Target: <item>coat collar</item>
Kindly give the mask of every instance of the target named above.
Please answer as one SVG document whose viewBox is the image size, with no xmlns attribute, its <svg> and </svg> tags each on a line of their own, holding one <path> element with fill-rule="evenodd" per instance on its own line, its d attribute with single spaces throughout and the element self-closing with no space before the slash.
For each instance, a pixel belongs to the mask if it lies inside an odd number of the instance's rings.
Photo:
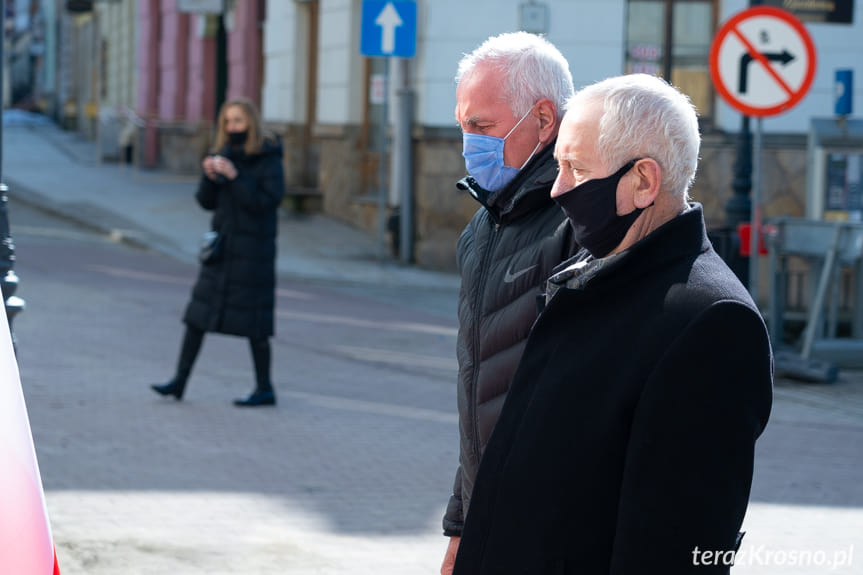
<svg viewBox="0 0 863 575">
<path fill-rule="evenodd" d="M 555 140 L 553 140 L 530 160 L 530 161 L 505 188 L 494 194 L 490 194 L 479 186 L 470 175 L 458 181 L 456 185 L 458 189 L 467 191 L 484 206 L 496 223 L 504 225 L 553 202 L 549 193 L 558 172 L 558 167 L 553 155 Z"/>
<path fill-rule="evenodd" d="M 547 301 L 561 288 L 584 290 L 607 288 L 622 282 L 627 282 L 653 269 L 662 268 L 677 259 L 696 256 L 711 249 L 712 245 L 708 239 L 701 204 L 693 202 L 684 212 L 658 228 L 623 252 L 595 260 L 587 250 L 582 248 L 576 255 L 556 267 L 548 281 L 547 290 Z"/>
</svg>

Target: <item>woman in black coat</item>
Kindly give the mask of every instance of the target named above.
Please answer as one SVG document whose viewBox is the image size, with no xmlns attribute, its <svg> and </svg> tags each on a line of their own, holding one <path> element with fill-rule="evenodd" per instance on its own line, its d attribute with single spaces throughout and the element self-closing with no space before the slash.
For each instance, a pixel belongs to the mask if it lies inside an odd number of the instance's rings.
<svg viewBox="0 0 863 575">
<path fill-rule="evenodd" d="M 275 405 L 276 400 L 270 377 L 270 337 L 274 332 L 275 268 L 277 225 L 277 211 L 284 194 L 282 151 L 279 141 L 264 137 L 258 112 L 250 100 L 236 99 L 225 103 L 220 111 L 217 136 L 213 151 L 202 163 L 204 172 L 195 197 L 203 209 L 213 211 L 212 230 L 218 234 L 206 258 L 203 252 L 199 275 L 183 318 L 186 328 L 176 372 L 173 378 L 165 384 L 150 386 L 159 394 L 181 399 L 206 331 L 248 337 L 255 369 L 256 386 L 251 396 L 233 401 L 236 406 Z"/>
</svg>

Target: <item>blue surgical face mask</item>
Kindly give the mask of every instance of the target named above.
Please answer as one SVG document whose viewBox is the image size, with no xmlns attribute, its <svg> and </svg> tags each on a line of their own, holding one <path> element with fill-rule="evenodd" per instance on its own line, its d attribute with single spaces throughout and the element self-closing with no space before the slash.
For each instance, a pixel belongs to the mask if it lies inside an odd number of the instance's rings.
<svg viewBox="0 0 863 575">
<path fill-rule="evenodd" d="M 482 188 L 490 192 L 498 192 L 516 177 L 521 168 L 512 167 L 504 165 L 504 148 L 506 140 L 531 112 L 533 108 L 530 109 L 503 138 L 463 132 L 463 154 L 467 171 Z M 530 161 L 539 146 L 539 142 L 536 147 L 522 167 Z"/>
</svg>

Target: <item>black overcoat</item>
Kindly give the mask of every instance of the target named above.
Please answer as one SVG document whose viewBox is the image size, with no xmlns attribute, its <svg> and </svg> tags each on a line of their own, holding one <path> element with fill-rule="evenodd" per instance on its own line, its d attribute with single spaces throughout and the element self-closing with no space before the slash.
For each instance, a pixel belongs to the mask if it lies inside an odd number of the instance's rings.
<svg viewBox="0 0 863 575">
<path fill-rule="evenodd" d="M 457 575 L 545 573 L 590 575 L 724 573 L 746 510 L 752 478 L 755 441 L 766 425 L 772 401 L 772 355 L 764 322 L 745 289 L 713 250 L 707 238 L 700 206 L 695 205 L 611 261 L 581 288 L 566 284 L 556 292 L 534 326 L 503 409 L 481 462 L 454 569 Z M 724 552 L 718 565 L 695 565 L 701 551 Z"/>
<path fill-rule="evenodd" d="M 267 140 L 261 153 L 249 156 L 226 149 L 223 154 L 234 162 L 238 175 L 234 180 L 217 183 L 203 175 L 196 194 L 196 199 L 203 209 L 213 211 L 211 228 L 224 236 L 223 257 L 215 263 L 202 265 L 183 319 L 188 324 L 201 330 L 260 339 L 274 335 L 275 267 L 278 208 L 285 193 L 281 145 Z"/>
</svg>

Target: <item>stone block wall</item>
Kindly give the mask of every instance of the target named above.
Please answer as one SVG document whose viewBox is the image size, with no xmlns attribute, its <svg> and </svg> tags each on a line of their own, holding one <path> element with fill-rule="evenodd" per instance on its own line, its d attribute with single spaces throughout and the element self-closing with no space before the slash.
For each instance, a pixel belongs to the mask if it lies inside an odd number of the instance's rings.
<svg viewBox="0 0 863 575">
<path fill-rule="evenodd" d="M 378 208 L 376 192 L 377 180 L 377 164 L 375 156 L 364 150 L 361 126 L 317 126 L 314 135 L 319 147 L 318 186 L 323 195 L 323 208 L 325 213 L 359 228 L 371 234 L 378 233 Z"/>
<path fill-rule="evenodd" d="M 455 188 L 455 182 L 465 174 L 459 130 L 447 128 L 418 128 L 414 130 L 415 259 L 420 268 L 455 271 L 455 252 L 459 234 L 480 205 L 469 195 Z M 378 234 L 378 204 L 376 195 L 377 169 L 376 157 L 362 150 L 360 127 L 330 127 L 316 128 L 314 141 L 319 148 L 318 186 L 323 194 L 323 208 L 326 213 L 372 234 Z M 762 197 L 765 218 L 788 215 L 801 218 L 805 213 L 806 179 L 806 137 L 801 135 L 764 137 L 762 153 Z M 705 134 L 702 146 L 698 174 L 690 195 L 703 205 L 708 228 L 722 227 L 726 221 L 725 207 L 733 192 L 736 134 Z M 286 149 L 290 148 L 294 140 L 286 139 Z"/>
<path fill-rule="evenodd" d="M 460 131 L 453 129 L 439 129 L 421 134 L 415 146 L 415 191 L 416 223 L 415 256 L 418 265 L 431 269 L 454 271 L 456 267 L 455 250 L 460 233 L 481 205 L 467 193 L 457 189 L 454 184 L 465 175 L 464 162 L 461 153 L 462 148 Z"/>
<path fill-rule="evenodd" d="M 194 174 L 199 172 L 201 159 L 209 150 L 215 137 L 214 128 L 206 124 L 195 125 L 187 124 L 160 124 L 158 132 L 161 166 L 173 172 Z M 303 126 L 279 123 L 265 123 L 264 129 L 281 137 L 284 152 L 283 161 L 286 185 L 298 187 L 317 187 L 319 174 L 319 143 L 311 141 Z M 142 135 L 144 130 L 138 130 Z"/>
<path fill-rule="evenodd" d="M 761 159 L 763 213 L 765 218 L 784 216 L 801 217 L 805 216 L 807 164 L 805 136 L 777 136 L 764 137 Z M 736 151 L 736 140 L 734 135 L 713 134 L 703 137 L 698 173 L 690 194 L 694 200 L 704 205 L 705 217 L 709 228 L 722 226 L 725 222 L 725 206 L 733 194 L 734 166 Z"/>
<path fill-rule="evenodd" d="M 291 187 L 318 188 L 318 147 L 317 142 L 313 141 L 303 125 L 270 122 L 263 125 L 265 129 L 281 138 L 284 153 L 283 158 L 283 167 L 285 176 L 286 186 Z"/>
<path fill-rule="evenodd" d="M 158 138 L 159 162 L 160 166 L 174 173 L 193 175 L 201 173 L 201 160 L 208 153 L 213 141 L 214 134 L 211 127 L 205 124 L 163 124 L 158 126 Z M 143 134 L 145 130 L 138 130 Z"/>
</svg>

